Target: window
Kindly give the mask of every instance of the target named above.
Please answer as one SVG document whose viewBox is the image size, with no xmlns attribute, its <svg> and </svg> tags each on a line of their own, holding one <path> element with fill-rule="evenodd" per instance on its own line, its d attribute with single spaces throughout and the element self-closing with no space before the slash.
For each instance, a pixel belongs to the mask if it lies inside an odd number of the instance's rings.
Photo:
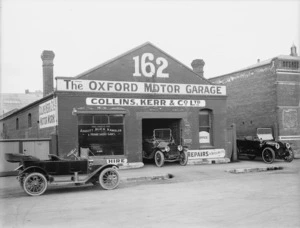
<svg viewBox="0 0 300 228">
<path fill-rule="evenodd" d="M 282 63 L 282 67 L 288 69 L 292 69 L 297 70 L 299 67 L 299 62 L 295 61 L 283 61 Z"/>
<path fill-rule="evenodd" d="M 212 130 L 212 111 L 210 110 L 200 110 L 199 115 L 199 140 L 200 146 L 212 145 L 213 144 L 212 135 L 213 137 Z"/>
<path fill-rule="evenodd" d="M 20 129 L 19 128 L 19 119 L 17 117 L 16 122 L 16 130 Z"/>
<path fill-rule="evenodd" d="M 32 120 L 31 113 L 29 113 L 28 116 L 28 126 L 29 128 L 32 127 Z"/>
<path fill-rule="evenodd" d="M 116 155 L 124 155 L 124 148 L 123 144 L 124 138 L 124 128 L 123 124 L 124 120 L 124 116 L 122 115 L 111 114 L 107 115 L 103 114 L 104 115 L 78 115 L 78 125 L 79 147 L 82 148 L 89 148 L 90 152 L 89 156 Z"/>
</svg>

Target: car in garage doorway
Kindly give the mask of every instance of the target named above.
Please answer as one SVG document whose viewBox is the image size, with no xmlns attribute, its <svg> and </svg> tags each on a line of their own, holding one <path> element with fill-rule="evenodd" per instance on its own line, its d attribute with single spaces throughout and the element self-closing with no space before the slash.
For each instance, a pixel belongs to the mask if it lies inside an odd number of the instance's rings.
<svg viewBox="0 0 300 228">
<path fill-rule="evenodd" d="M 252 136 L 243 137 L 242 139 L 237 139 L 237 148 L 239 157 L 244 156 L 248 157 L 249 159 L 253 160 L 257 157 L 262 157 L 263 161 L 270 164 L 276 159 L 282 159 L 287 162 L 291 162 L 294 158 L 294 153 L 289 143 L 285 143 L 275 140 L 273 136 L 271 128 L 257 128 L 256 136 L 252 137 Z"/>
<path fill-rule="evenodd" d="M 149 137 L 143 137 L 143 159 L 150 160 L 154 160 L 157 167 L 162 167 L 165 162 L 174 162 L 178 161 L 180 165 L 186 165 L 188 161 L 187 148 L 180 144 L 176 143 L 172 134 L 172 129 L 168 128 L 153 129 L 153 135 Z"/>
</svg>

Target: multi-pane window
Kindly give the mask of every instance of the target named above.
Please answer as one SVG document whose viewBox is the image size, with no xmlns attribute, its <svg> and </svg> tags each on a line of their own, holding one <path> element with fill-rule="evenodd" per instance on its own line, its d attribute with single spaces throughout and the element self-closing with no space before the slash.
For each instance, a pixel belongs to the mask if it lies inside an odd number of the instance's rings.
<svg viewBox="0 0 300 228">
<path fill-rule="evenodd" d="M 79 146 L 81 148 L 88 148 L 90 152 L 89 156 L 116 155 L 124 155 L 124 148 L 123 144 L 124 138 L 124 128 L 123 124 L 124 120 L 124 116 L 117 114 L 101 114 L 103 115 L 78 115 L 78 124 Z"/>
<path fill-rule="evenodd" d="M 212 117 L 212 111 L 207 109 L 203 110 L 200 110 L 199 115 L 199 140 L 200 146 L 203 145 L 212 145 L 213 143 L 213 136 L 212 131 L 213 127 L 212 126 L 213 122 Z"/>
<path fill-rule="evenodd" d="M 297 61 L 282 61 L 282 67 L 284 68 L 297 70 L 299 67 L 299 62 Z"/>
</svg>

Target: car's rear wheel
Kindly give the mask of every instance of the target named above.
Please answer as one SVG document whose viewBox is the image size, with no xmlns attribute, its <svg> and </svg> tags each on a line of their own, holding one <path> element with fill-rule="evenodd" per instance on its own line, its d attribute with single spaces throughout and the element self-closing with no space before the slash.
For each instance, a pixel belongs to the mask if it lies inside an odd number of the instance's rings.
<svg viewBox="0 0 300 228">
<path fill-rule="evenodd" d="M 293 161 L 294 157 L 294 153 L 291 149 L 288 151 L 288 155 L 284 157 L 284 159 L 286 162 L 290 162 Z"/>
<path fill-rule="evenodd" d="M 269 164 L 273 163 L 273 162 L 275 159 L 275 153 L 273 149 L 269 147 L 266 147 L 262 152 L 262 158 L 264 162 Z"/>
<path fill-rule="evenodd" d="M 155 163 L 157 167 L 162 167 L 164 164 L 164 159 L 165 161 L 163 153 L 160 151 L 156 151 L 155 155 L 154 156 Z"/>
<path fill-rule="evenodd" d="M 99 183 L 102 188 L 106 190 L 110 190 L 115 189 L 118 185 L 120 181 L 119 174 L 117 170 L 118 169 L 112 168 L 106 168 L 100 173 L 99 178 Z"/>
<path fill-rule="evenodd" d="M 186 152 L 180 152 L 180 159 L 179 157 L 180 160 L 179 161 L 180 165 L 185 166 L 186 165 L 188 161 L 188 157 Z"/>
<path fill-rule="evenodd" d="M 37 196 L 41 195 L 46 191 L 47 187 L 47 181 L 46 177 L 42 174 L 37 172 L 35 172 L 27 175 L 24 180 L 23 186 L 24 190 L 28 195 L 33 196 Z"/>
</svg>

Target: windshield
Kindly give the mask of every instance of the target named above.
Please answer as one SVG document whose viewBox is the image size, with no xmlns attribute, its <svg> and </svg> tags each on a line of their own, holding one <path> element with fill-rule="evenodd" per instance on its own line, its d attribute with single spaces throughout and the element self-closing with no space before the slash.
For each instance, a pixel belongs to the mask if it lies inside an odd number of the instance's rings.
<svg viewBox="0 0 300 228">
<path fill-rule="evenodd" d="M 154 132 L 154 137 L 157 139 L 170 140 L 171 136 L 171 129 L 155 129 Z"/>
<path fill-rule="evenodd" d="M 258 128 L 257 131 L 257 135 L 259 139 L 266 140 L 273 140 L 274 138 L 273 139 L 272 129 L 270 128 Z"/>
</svg>

